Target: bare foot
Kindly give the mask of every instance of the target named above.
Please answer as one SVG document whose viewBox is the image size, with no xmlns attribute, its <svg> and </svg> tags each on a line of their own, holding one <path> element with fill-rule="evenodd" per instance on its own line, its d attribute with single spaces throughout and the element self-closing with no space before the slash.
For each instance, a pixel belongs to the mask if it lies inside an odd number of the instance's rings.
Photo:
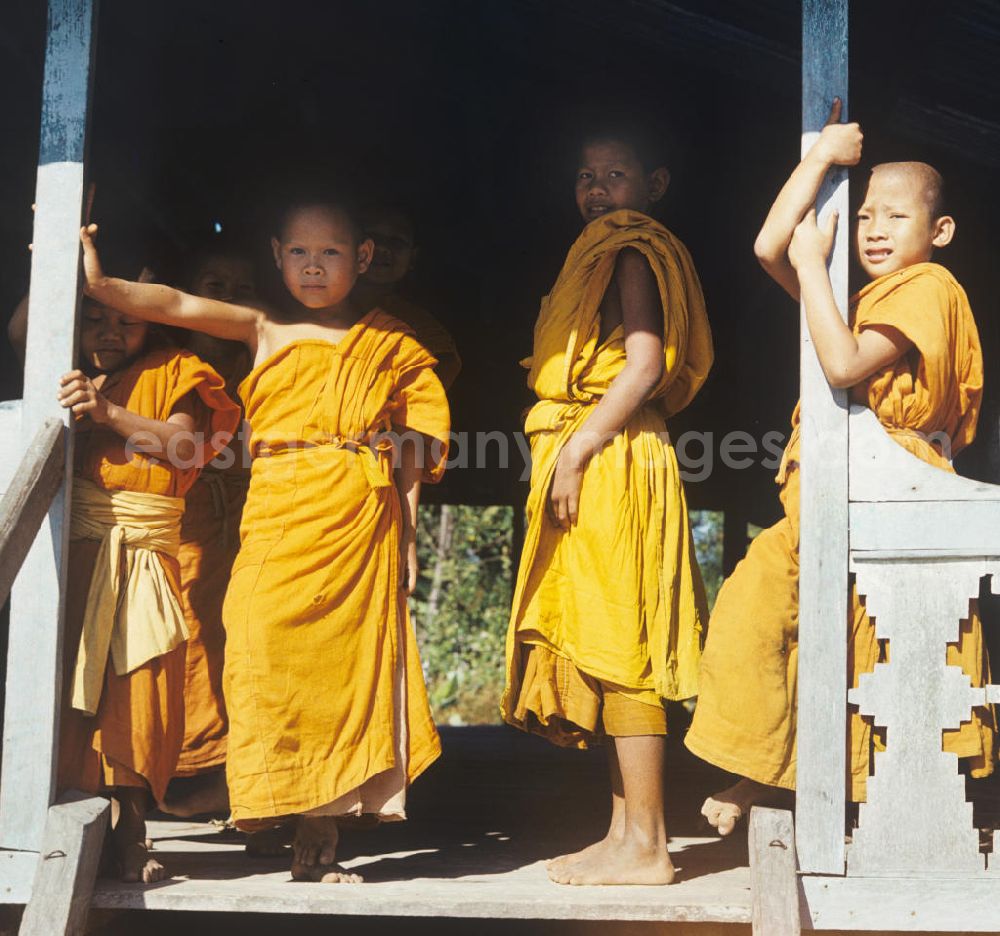
<svg viewBox="0 0 1000 936">
<path fill-rule="evenodd" d="M 293 820 L 276 825 L 274 828 L 249 833 L 246 842 L 246 854 L 252 857 L 272 857 L 285 855 L 295 836 L 295 822 Z"/>
<path fill-rule="evenodd" d="M 609 847 L 617 846 L 622 842 L 625 833 L 624 822 L 616 823 L 613 819 L 611 827 L 605 838 L 579 851 L 558 856 L 546 862 L 545 866 L 551 877 L 553 873 L 560 874 L 571 866 L 583 861 L 589 860 L 595 853 L 602 854 L 606 852 Z"/>
<path fill-rule="evenodd" d="M 620 837 L 613 840 L 610 833 L 598 842 L 581 849 L 577 852 L 570 852 L 564 855 L 560 855 L 545 862 L 545 869 L 548 873 L 554 882 L 557 877 L 565 875 L 572 866 L 582 861 L 587 861 L 596 852 L 602 852 L 614 841 L 621 841 Z"/>
<path fill-rule="evenodd" d="M 721 836 L 729 835 L 741 819 L 748 816 L 752 806 L 769 804 L 781 799 L 783 791 L 743 777 L 731 787 L 706 799 L 701 810 L 702 814 Z"/>
<path fill-rule="evenodd" d="M 149 855 L 146 836 L 145 815 L 148 798 L 148 792 L 142 788 L 118 787 L 113 795 L 118 802 L 118 817 L 111 836 L 120 879 L 126 883 L 152 883 L 165 879 L 167 874 L 163 866 Z"/>
<path fill-rule="evenodd" d="M 163 880 L 168 876 L 164 867 L 155 859 L 150 856 L 144 842 L 136 842 L 119 849 L 117 858 L 121 880 L 125 883 L 140 883 L 149 884 Z"/>
<path fill-rule="evenodd" d="M 566 856 L 550 864 L 548 871 L 550 879 L 556 883 L 575 885 L 662 885 L 671 884 L 676 874 L 664 842 L 643 842 L 637 834 L 615 837 L 611 836 L 575 854 Z"/>
<path fill-rule="evenodd" d="M 305 876 L 295 878 L 296 880 L 332 884 L 340 883 L 355 884 L 363 883 L 363 877 L 356 873 L 349 872 L 340 865 L 334 864 L 322 871 L 315 869 Z M 296 873 L 293 869 L 293 878 Z"/>
<path fill-rule="evenodd" d="M 554 874 L 562 875 L 568 867 L 582 860 L 588 860 L 593 853 L 606 851 L 609 845 L 620 843 L 626 834 L 626 805 L 624 797 L 623 782 L 615 745 L 610 744 L 607 751 L 610 784 L 612 795 L 610 824 L 606 836 L 597 842 L 579 851 L 562 855 L 547 861 L 545 866 L 550 875 Z"/>
<path fill-rule="evenodd" d="M 335 862 L 337 841 L 339 837 L 336 818 L 324 816 L 299 816 L 296 825 L 295 837 L 292 845 L 293 853 L 292 874 L 293 880 L 329 883 L 361 883 L 363 879 L 360 875 L 349 872 Z"/>
</svg>

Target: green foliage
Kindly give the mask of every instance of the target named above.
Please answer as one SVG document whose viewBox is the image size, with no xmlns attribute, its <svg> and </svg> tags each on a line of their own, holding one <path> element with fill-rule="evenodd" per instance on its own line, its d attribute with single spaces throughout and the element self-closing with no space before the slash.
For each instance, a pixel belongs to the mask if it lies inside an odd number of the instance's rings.
<svg viewBox="0 0 1000 936">
<path fill-rule="evenodd" d="M 512 545 L 513 537 L 513 509 L 505 506 L 431 505 L 421 508 L 419 518 L 418 551 L 421 572 L 416 593 L 411 603 L 423 665 L 435 720 L 447 723 L 498 723 L 498 705 L 504 682 L 504 647 L 513 589 Z"/>
<path fill-rule="evenodd" d="M 723 550 L 724 516 L 721 511 L 691 511 L 690 519 L 697 557 L 706 589 L 709 610 L 714 606 L 715 600 L 723 579 Z"/>
<path fill-rule="evenodd" d="M 499 722 L 498 706 L 504 683 L 505 640 L 513 591 L 513 508 L 502 506 L 429 505 L 420 509 L 418 551 L 421 573 L 411 605 L 424 672 L 435 720 L 441 723 L 478 724 Z M 711 511 L 695 511 L 691 513 L 692 532 L 711 608 L 722 580 L 723 514 Z"/>
</svg>

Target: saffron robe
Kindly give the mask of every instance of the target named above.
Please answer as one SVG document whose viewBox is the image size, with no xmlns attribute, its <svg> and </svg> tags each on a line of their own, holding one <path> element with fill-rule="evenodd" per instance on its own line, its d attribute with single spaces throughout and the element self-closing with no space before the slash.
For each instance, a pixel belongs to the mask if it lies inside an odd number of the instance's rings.
<svg viewBox="0 0 1000 936">
<path fill-rule="evenodd" d="M 446 357 L 455 360 L 455 371 L 445 388 L 446 390 L 461 368 L 461 359 L 453 338 L 450 333 L 438 319 L 425 309 L 392 292 L 382 300 L 380 306 L 383 311 L 396 318 L 411 328 L 418 342 L 435 358 L 439 361 Z"/>
<path fill-rule="evenodd" d="M 544 734 L 557 743 L 585 746 L 592 740 L 591 725 L 568 731 L 556 700 L 531 723 L 517 715 L 529 646 L 539 646 L 570 661 L 577 669 L 637 701 L 655 703 L 695 696 L 705 603 L 676 456 L 666 431 L 665 418 L 685 408 L 704 382 L 714 357 L 701 288 L 685 245 L 659 223 L 637 211 L 619 210 L 589 223 L 573 245 L 551 293 L 544 298 L 536 325 L 528 383 L 539 399 L 527 414 L 525 428 L 531 443 L 532 466 L 526 531 L 507 639 L 507 672 L 501 712 L 508 723 Z M 646 258 L 656 278 L 663 308 L 665 369 L 659 384 L 618 435 L 589 461 L 583 474 L 577 524 L 565 532 L 551 523 L 545 511 L 557 459 L 564 444 L 581 426 L 626 364 L 624 329 L 620 325 L 600 342 L 600 305 L 612 277 L 619 251 L 634 248 Z"/>
<path fill-rule="evenodd" d="M 235 562 L 223 612 L 227 635 L 224 685 L 230 721 L 227 773 L 233 817 L 246 828 L 258 827 L 254 821 L 315 811 L 403 818 L 403 790 L 440 754 L 400 576 L 400 503 L 393 480 L 389 440 L 378 435 L 390 429 L 419 433 L 424 445 L 426 481 L 439 479 L 446 457 L 450 418 L 444 392 L 433 371 L 433 360 L 402 323 L 377 309 L 369 311 L 338 343 L 312 339 L 292 341 L 257 366 L 239 387 L 251 429 L 252 477 L 241 528 L 241 547 Z"/>
<path fill-rule="evenodd" d="M 64 679 L 58 783 L 61 789 L 77 788 L 93 794 L 114 786 L 146 786 L 160 800 L 176 764 L 184 728 L 183 679 L 186 646 L 182 644 L 121 677 L 108 664 L 97 714 L 92 718 L 70 707 L 71 680 Z M 194 482 L 204 462 L 215 455 L 212 436 L 233 433 L 239 420 L 239 409 L 224 393 L 224 382 L 213 369 L 186 351 L 163 349 L 144 354 L 121 371 L 108 376 L 100 391 L 109 401 L 141 416 L 164 421 L 174 412 L 185 411 L 194 416 L 195 430 L 206 438 L 194 464 L 184 467 L 126 451 L 126 440 L 108 428 L 83 421 L 77 431 L 74 454 L 76 475 L 110 491 L 131 491 L 182 498 Z M 70 543 L 64 648 L 64 673 L 73 672 L 95 560 L 101 547 L 98 540 L 82 539 Z M 160 552 L 155 553 L 176 595 L 180 590 L 177 560 Z"/>
<path fill-rule="evenodd" d="M 696 755 L 726 770 L 772 786 L 794 789 L 796 756 L 799 499 L 798 408 L 778 479 L 785 518 L 758 535 L 718 595 L 702 662 L 700 699 L 685 743 Z M 852 301 L 852 327 L 857 335 L 867 328 L 889 326 L 904 335 L 914 345 L 908 353 L 852 390 L 853 399 L 870 407 L 894 440 L 915 456 L 946 471 L 954 470 L 932 439 L 937 432 L 948 438 L 953 455 L 974 439 L 982 393 L 983 365 L 978 333 L 965 292 L 948 271 L 935 263 L 921 263 L 872 281 Z M 991 709 L 979 707 L 960 729 L 944 732 L 944 749 L 970 759 L 975 776 L 991 773 L 994 721 Z M 862 599 L 851 586 L 849 662 L 851 685 L 880 660 L 882 651 Z M 972 600 L 968 618 L 962 622 L 959 643 L 948 646 L 948 664 L 960 665 L 978 687 L 990 681 L 977 604 Z M 863 800 L 874 744 L 871 724 L 852 708 L 849 727 L 848 782 L 853 800 Z"/>
<path fill-rule="evenodd" d="M 220 767 L 225 764 L 228 721 L 222 688 L 225 638 L 222 609 L 232 567 L 239 548 L 239 528 L 249 483 L 249 459 L 242 440 L 236 437 L 228 448 L 207 465 L 187 494 L 178 557 L 181 581 L 181 604 L 189 631 L 185 670 L 185 734 L 175 773 L 179 776 L 189 776 Z M 239 346 L 222 372 L 229 394 L 234 397 L 240 380 L 249 372 L 252 361 L 246 349 Z"/>
</svg>

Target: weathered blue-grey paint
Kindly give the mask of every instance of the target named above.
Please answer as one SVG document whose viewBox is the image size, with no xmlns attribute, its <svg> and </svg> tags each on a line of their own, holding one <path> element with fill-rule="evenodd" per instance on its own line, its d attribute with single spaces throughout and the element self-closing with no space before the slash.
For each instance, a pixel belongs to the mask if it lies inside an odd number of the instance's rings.
<svg viewBox="0 0 1000 936">
<path fill-rule="evenodd" d="M 844 104 L 842 120 L 847 120 L 848 88 L 848 0 L 803 0 L 802 112 L 803 132 L 818 132 L 826 122 L 833 97 L 840 97 Z"/>
<path fill-rule="evenodd" d="M 79 230 L 82 214 L 96 0 L 50 0 L 34 229 L 24 395 L 20 426 L 22 446 L 26 447 L 46 418 L 67 419 L 55 398 L 59 377 L 74 367 L 80 264 Z M 69 501 L 69 481 L 72 469 L 72 433 L 67 429 L 65 481 L 26 559 L 12 593 L 2 772 L 0 780 L 0 847 L 30 851 L 40 848 L 48 808 L 54 800 L 62 666 L 62 632 Z"/>
<path fill-rule="evenodd" d="M 800 869 L 805 872 L 843 874 L 845 869 L 844 826 L 847 708 L 848 456 L 847 393 L 830 389 L 819 365 L 803 317 L 801 365 L 802 430 L 801 481 L 800 592 L 796 841 Z M 844 120 L 848 102 L 848 0 L 803 0 L 802 112 L 804 152 L 811 144 L 827 119 L 834 96 L 842 98 Z M 831 173 L 816 202 L 821 215 L 835 208 L 841 214 L 837 239 L 830 261 L 831 282 L 842 315 L 846 318 L 848 295 L 848 197 L 846 171 L 838 169 Z"/>
<path fill-rule="evenodd" d="M 50 0 L 42 107 L 39 163 L 66 162 L 82 163 L 84 159 L 94 44 L 95 0 Z"/>
</svg>

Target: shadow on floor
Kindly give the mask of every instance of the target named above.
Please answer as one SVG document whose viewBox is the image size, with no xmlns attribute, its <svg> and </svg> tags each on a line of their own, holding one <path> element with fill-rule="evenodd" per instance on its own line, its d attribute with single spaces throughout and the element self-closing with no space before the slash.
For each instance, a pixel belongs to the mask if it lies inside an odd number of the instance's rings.
<svg viewBox="0 0 1000 936">
<path fill-rule="evenodd" d="M 412 788 L 408 804 L 409 821 L 364 830 L 344 829 L 338 851 L 340 860 L 379 856 L 359 869 L 369 881 L 387 882 L 415 878 L 452 878 L 471 875 L 501 875 L 545 859 L 580 849 L 603 836 L 609 819 L 610 798 L 603 751 L 564 750 L 501 725 L 442 729 L 443 756 Z M 730 783 L 729 776 L 698 761 L 677 742 L 671 740 L 666 771 L 668 832 L 673 836 L 710 838 L 713 833 L 698 813 L 704 796 Z M 732 844 L 713 841 L 688 847 L 675 856 L 681 879 L 746 864 L 745 836 L 738 836 Z M 194 850 L 163 854 L 169 868 L 193 860 L 192 876 L 216 879 L 280 870 L 288 865 L 285 859 L 247 859 L 248 865 L 231 861 L 222 867 L 205 863 Z M 243 836 L 235 831 L 182 836 L 174 842 L 242 844 Z"/>
</svg>

